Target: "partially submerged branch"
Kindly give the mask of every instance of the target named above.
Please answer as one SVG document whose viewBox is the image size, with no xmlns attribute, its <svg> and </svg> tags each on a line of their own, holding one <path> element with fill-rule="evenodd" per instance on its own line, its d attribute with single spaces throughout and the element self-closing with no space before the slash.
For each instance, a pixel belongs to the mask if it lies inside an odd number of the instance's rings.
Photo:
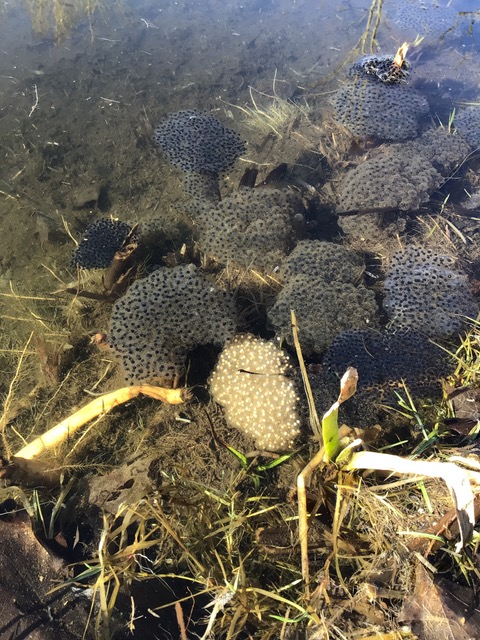
<svg viewBox="0 0 480 640">
<path fill-rule="evenodd" d="M 170 389 L 149 385 L 138 385 L 129 387 L 124 387 L 103 396 L 96 398 L 85 406 L 71 415 L 19 450 L 12 458 L 14 465 L 28 475 L 30 474 L 37 477 L 42 466 L 36 458 L 62 444 L 81 428 L 93 419 L 111 412 L 115 408 L 142 394 L 169 404 L 181 404 L 188 398 L 188 391 L 184 389 Z"/>
</svg>

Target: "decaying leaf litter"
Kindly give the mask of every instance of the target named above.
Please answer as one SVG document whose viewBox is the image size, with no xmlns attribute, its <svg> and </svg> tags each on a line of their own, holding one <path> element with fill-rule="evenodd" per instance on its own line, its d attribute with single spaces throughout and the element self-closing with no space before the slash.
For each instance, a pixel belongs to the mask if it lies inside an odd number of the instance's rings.
<svg viewBox="0 0 480 640">
<path fill-rule="evenodd" d="M 429 638 L 432 633 L 476 633 L 476 613 L 467 593 L 477 585 L 476 534 L 472 526 L 478 513 L 475 426 L 459 438 L 443 418 L 453 418 L 451 394 L 425 411 L 400 384 L 393 392 L 403 399 L 393 407 L 398 432 L 373 424 L 367 429 L 348 424 L 337 432 L 337 406 L 323 417 L 323 431 L 310 390 L 303 408 L 305 430 L 309 412 L 312 431 L 302 437 L 297 448 L 284 455 L 255 451 L 255 446 L 226 424 L 221 411 L 205 394 L 205 380 L 216 359 L 215 351 L 206 350 L 204 369 L 193 357 L 183 385 L 167 389 L 147 389 L 159 399 L 183 404 L 162 405 L 139 397 L 121 408 L 113 407 L 146 391 L 146 384 L 124 388 L 111 352 L 97 347 L 105 341 L 100 333 L 90 345 L 90 336 L 105 328 L 106 308 L 113 287 L 105 288 L 105 274 L 92 273 L 61 281 L 54 295 L 29 295 L 13 286 L 7 293 L 10 316 L 35 329 L 31 338 L 6 344 L 2 357 L 12 374 L 6 389 L 1 426 L 4 452 L 4 507 L 13 526 L 30 528 L 18 510 L 26 509 L 39 539 L 46 543 L 49 569 L 68 600 L 55 609 L 56 588 L 36 590 L 33 608 L 46 604 L 56 622 L 41 618 L 32 625 L 68 628 L 68 611 L 74 607 L 88 637 L 143 637 L 157 627 L 167 637 L 276 637 Z M 274 277 L 231 268 L 238 296 L 245 296 L 246 326 L 257 324 L 268 299 L 279 289 Z M 478 356 L 477 328 L 474 323 L 459 342 L 447 345 L 459 365 L 448 382 L 455 387 L 475 387 Z M 304 107 L 281 134 L 276 121 L 268 154 L 275 150 L 280 161 L 285 159 L 274 143 L 283 137 L 302 141 L 319 131 L 309 121 Z M 373 52 L 383 3 L 373 2 L 361 41 L 362 53 Z M 167 256 L 170 267 L 196 258 L 193 247 L 180 245 Z M 467 591 L 459 604 L 448 599 L 454 587 L 438 581 L 436 573 L 445 572 Z M 306 175 L 296 176 L 308 211 L 313 205 Z M 434 592 L 429 609 L 412 606 L 412 593 L 420 598 Z M 273 108 L 265 119 L 269 129 L 280 108 L 274 83 Z M 337 129 L 323 151 L 338 154 Z M 314 377 L 318 363 L 308 357 L 304 373 Z M 327 192 L 312 194 L 320 208 L 328 199 Z M 39 236 L 50 243 L 51 233 L 38 222 Z M 92 418 L 97 420 L 77 438 L 72 429 L 85 426 Z M 358 473 L 363 468 L 384 470 L 386 476 Z M 50 440 L 52 424 L 66 438 Z M 14 616 L 2 633 L 9 633 L 17 621 Z M 451 237 L 452 220 L 441 229 Z M 348 155 L 332 159 L 340 167 Z M 56 275 L 55 264 L 45 264 Z"/>
</svg>

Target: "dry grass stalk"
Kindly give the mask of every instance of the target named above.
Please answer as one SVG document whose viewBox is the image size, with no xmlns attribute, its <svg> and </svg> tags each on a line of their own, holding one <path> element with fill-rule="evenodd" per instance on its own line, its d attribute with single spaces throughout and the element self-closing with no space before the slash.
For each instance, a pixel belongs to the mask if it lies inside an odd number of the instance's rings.
<svg viewBox="0 0 480 640">
<path fill-rule="evenodd" d="M 0 432 L 5 453 L 8 459 L 11 457 L 10 447 L 5 435 L 5 429 L 11 417 L 10 411 L 15 385 L 18 381 L 24 360 L 33 337 L 33 331 L 29 337 L 22 351 L 18 361 L 15 373 L 10 383 L 8 392 L 4 403 L 3 410 L 0 420 Z"/>
</svg>

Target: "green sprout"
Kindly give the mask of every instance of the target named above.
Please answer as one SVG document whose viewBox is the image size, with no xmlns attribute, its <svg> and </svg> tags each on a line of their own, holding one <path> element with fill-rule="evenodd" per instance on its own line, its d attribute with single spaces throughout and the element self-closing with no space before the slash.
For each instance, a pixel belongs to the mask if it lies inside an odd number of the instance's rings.
<svg viewBox="0 0 480 640">
<path fill-rule="evenodd" d="M 223 445 L 232 453 L 246 473 L 251 476 L 256 490 L 260 487 L 260 482 L 264 477 L 264 471 L 270 471 L 288 460 L 297 452 L 290 452 L 277 457 L 269 462 L 262 464 L 256 464 L 255 459 L 252 463 L 249 458 L 242 453 L 231 446 L 226 444 Z"/>
<path fill-rule="evenodd" d="M 338 413 L 341 404 L 353 396 L 356 391 L 358 380 L 358 371 L 354 368 L 350 366 L 340 380 L 340 393 L 337 400 L 324 415 L 322 421 L 322 437 L 325 450 L 324 459 L 327 462 L 335 462 L 342 448 L 342 444 L 339 438 Z"/>
</svg>

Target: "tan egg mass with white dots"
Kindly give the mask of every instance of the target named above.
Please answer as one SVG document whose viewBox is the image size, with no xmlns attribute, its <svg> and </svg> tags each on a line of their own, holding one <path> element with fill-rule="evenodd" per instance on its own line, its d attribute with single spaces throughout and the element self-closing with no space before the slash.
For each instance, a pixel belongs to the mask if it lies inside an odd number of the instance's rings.
<svg viewBox="0 0 480 640">
<path fill-rule="evenodd" d="M 210 378 L 210 389 L 214 400 L 224 407 L 228 424 L 254 439 L 259 450 L 278 451 L 290 448 L 295 438 L 300 432 L 300 419 L 298 413 L 299 398 L 294 381 L 286 376 L 291 367 L 288 356 L 274 343 L 249 335 L 241 335 L 235 337 L 226 345 Z"/>
</svg>

